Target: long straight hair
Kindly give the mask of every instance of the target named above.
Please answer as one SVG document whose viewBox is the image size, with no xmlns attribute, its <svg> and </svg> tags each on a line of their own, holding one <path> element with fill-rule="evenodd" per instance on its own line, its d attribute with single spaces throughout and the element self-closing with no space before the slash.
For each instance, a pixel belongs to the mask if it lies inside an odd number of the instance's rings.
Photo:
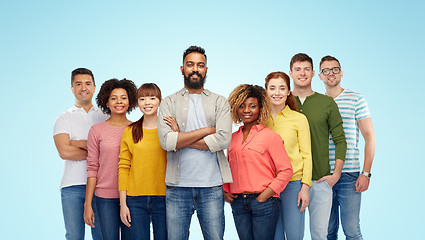
<svg viewBox="0 0 425 240">
<path fill-rule="evenodd" d="M 162 97 L 161 96 L 161 91 L 159 87 L 154 83 L 146 83 L 142 85 L 138 88 L 137 95 L 137 99 L 141 98 L 142 97 L 149 97 L 154 96 L 158 98 L 161 102 Z M 139 120 L 129 125 L 132 129 L 132 135 L 134 143 L 137 143 L 142 140 L 143 136 L 143 126 L 144 116 L 142 116 Z"/>
</svg>

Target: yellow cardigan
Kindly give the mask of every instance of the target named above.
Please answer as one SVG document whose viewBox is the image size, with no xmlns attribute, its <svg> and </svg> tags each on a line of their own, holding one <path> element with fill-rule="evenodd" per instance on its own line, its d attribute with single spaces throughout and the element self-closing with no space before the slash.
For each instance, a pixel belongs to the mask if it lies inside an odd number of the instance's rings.
<svg viewBox="0 0 425 240">
<path fill-rule="evenodd" d="M 280 135 L 284 141 L 284 145 L 291 162 L 293 169 L 293 176 L 290 181 L 298 180 L 310 186 L 312 185 L 312 166 L 311 143 L 309 124 L 307 118 L 302 114 L 292 110 L 287 106 L 279 113 L 278 113 L 275 119 L 270 118 L 265 125 Z"/>
<path fill-rule="evenodd" d="M 128 196 L 155 195 L 165 196 L 165 191 L 166 187 L 165 183 L 166 161 L 166 152 L 161 147 L 159 142 L 157 129 L 143 129 L 143 138 L 138 143 L 134 143 L 132 136 L 132 127 L 127 127 L 124 131 L 122 136 L 121 143 L 118 168 L 119 180 L 118 179 L 119 191 L 126 190 Z"/>
</svg>

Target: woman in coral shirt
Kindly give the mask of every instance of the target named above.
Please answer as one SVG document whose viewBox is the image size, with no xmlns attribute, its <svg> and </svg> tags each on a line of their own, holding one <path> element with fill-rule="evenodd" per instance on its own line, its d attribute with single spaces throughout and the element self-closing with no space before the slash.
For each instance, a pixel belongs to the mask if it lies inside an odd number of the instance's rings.
<svg viewBox="0 0 425 240">
<path fill-rule="evenodd" d="M 280 136 L 263 125 L 269 119 L 271 110 L 269 99 L 264 89 L 260 86 L 244 84 L 236 87 L 230 95 L 228 100 L 231 107 L 231 115 L 234 122 L 244 124 L 233 135 L 228 151 L 228 158 L 233 178 L 233 183 L 223 185 L 225 200 L 231 204 L 234 219 L 239 238 L 243 240 L 253 239 L 258 240 L 266 240 L 273 239 L 280 209 L 280 202 L 279 195 L 292 177 L 292 169 L 290 161 L 285 150 L 283 142 Z"/>
<path fill-rule="evenodd" d="M 99 219 L 103 240 L 114 240 L 119 239 L 119 233 L 121 228 L 121 239 L 129 239 L 127 227 L 120 221 L 120 211 L 118 185 L 118 166 L 121 137 L 124 130 L 131 122 L 127 119 L 127 115 L 137 104 L 136 91 L 138 90 L 132 81 L 126 79 L 120 80 L 114 78 L 103 83 L 96 99 L 98 105 L 104 113 L 109 114 L 110 118 L 103 122 L 93 125 L 89 132 L 87 145 L 88 149 L 87 164 L 87 172 L 88 170 L 84 215 L 84 219 L 87 225 L 94 227 L 94 217 Z M 98 216 L 94 215 L 91 204 L 94 193 L 97 208 Z"/>
</svg>

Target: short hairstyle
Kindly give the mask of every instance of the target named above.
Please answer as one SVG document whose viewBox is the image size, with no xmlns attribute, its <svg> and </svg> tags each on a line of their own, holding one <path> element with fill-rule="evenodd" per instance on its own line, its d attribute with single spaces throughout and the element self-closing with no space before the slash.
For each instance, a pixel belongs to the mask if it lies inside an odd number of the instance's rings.
<svg viewBox="0 0 425 240">
<path fill-rule="evenodd" d="M 259 116 L 257 122 L 264 125 L 271 116 L 271 106 L 269 98 L 264 88 L 260 87 L 262 86 L 247 84 L 241 84 L 234 89 L 229 96 L 228 101 L 231 107 L 231 116 L 234 123 L 241 123 L 241 120 L 238 115 L 238 110 L 240 106 L 244 103 L 247 98 L 253 97 L 257 99 L 259 106 L 260 111 Z"/>
<path fill-rule="evenodd" d="M 313 67 L 313 62 L 312 58 L 307 55 L 308 54 L 302 53 L 297 53 L 299 54 L 295 54 L 291 59 L 290 64 L 290 70 L 292 71 L 293 64 L 296 62 L 302 62 L 307 61 L 311 63 L 312 69 Z"/>
<path fill-rule="evenodd" d="M 90 70 L 86 68 L 78 68 L 74 70 L 73 70 L 71 74 L 71 87 L 74 81 L 75 76 L 81 74 L 86 74 L 91 76 L 93 81 L 93 85 L 95 85 L 95 81 L 94 76 L 91 70 Z"/>
<path fill-rule="evenodd" d="M 271 79 L 275 79 L 280 78 L 284 80 L 290 92 L 289 97 L 288 95 L 285 104 L 289 106 L 289 108 L 295 111 L 299 111 L 298 106 L 296 102 L 296 100 L 293 94 L 292 93 L 290 83 L 290 78 L 286 73 L 277 71 L 279 72 L 273 72 L 267 75 L 265 79 L 265 86 L 266 90 L 268 88 L 268 84 Z"/>
<path fill-rule="evenodd" d="M 136 94 L 137 92 L 137 88 L 134 83 L 133 81 L 126 79 L 119 80 L 115 78 L 106 81 L 102 84 L 101 88 L 96 98 L 96 101 L 99 108 L 106 114 L 110 114 L 111 112 L 109 108 L 107 106 L 108 101 L 112 91 L 115 89 L 120 88 L 126 90 L 128 96 L 129 102 L 129 108 L 127 109 L 127 113 L 130 113 L 137 105 L 137 98 Z"/>
<path fill-rule="evenodd" d="M 199 53 L 204 55 L 206 62 L 207 60 L 207 54 L 206 56 L 205 51 L 202 47 L 196 46 L 190 46 L 189 48 L 184 51 L 183 56 L 183 62 L 184 64 L 184 60 L 188 54 L 189 55 L 191 53 L 195 53 L 193 52 Z"/>
<path fill-rule="evenodd" d="M 326 56 L 325 56 L 321 59 L 319 67 L 321 67 L 322 63 L 326 61 L 337 61 L 340 67 L 341 67 L 341 65 L 338 59 L 332 56 L 328 55 Z"/>
<path fill-rule="evenodd" d="M 157 97 L 160 101 L 162 100 L 160 88 L 154 83 L 145 83 L 140 86 L 137 92 L 137 99 L 141 98 L 142 97 L 148 97 L 153 96 Z M 133 141 L 134 143 L 138 143 L 143 137 L 143 126 L 144 116 L 142 116 L 139 120 L 129 125 L 132 129 L 132 135 Z"/>
</svg>

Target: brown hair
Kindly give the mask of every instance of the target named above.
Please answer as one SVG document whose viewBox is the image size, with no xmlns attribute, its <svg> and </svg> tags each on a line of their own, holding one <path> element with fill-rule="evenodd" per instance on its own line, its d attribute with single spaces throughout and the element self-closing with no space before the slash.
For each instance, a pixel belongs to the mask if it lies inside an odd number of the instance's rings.
<svg viewBox="0 0 425 240">
<path fill-rule="evenodd" d="M 141 85 L 137 91 L 137 99 L 144 97 L 154 96 L 158 98 L 161 102 L 162 97 L 161 96 L 161 91 L 159 87 L 154 83 L 146 83 L 142 85 Z M 134 143 L 138 143 L 143 137 L 143 124 L 144 116 L 142 116 L 138 121 L 134 122 L 129 125 L 132 129 L 132 133 L 133 141 Z"/>
<path fill-rule="evenodd" d="M 303 53 L 299 53 L 295 55 L 291 58 L 290 65 L 290 71 L 292 71 L 293 64 L 296 62 L 302 62 L 306 61 L 311 63 L 312 70 L 313 68 L 313 62 L 312 58 L 307 55 L 308 54 Z"/>
<path fill-rule="evenodd" d="M 256 85 L 245 84 L 241 84 L 234 89 L 229 96 L 228 101 L 231 107 L 231 116 L 234 123 L 239 123 L 242 121 L 239 117 L 237 112 L 240 106 L 244 103 L 247 98 L 253 97 L 257 99 L 259 106 L 260 112 L 257 121 L 260 124 L 265 124 L 267 120 L 271 117 L 271 106 L 269 98 L 266 93 L 265 89 L 260 86 Z"/>
<path fill-rule="evenodd" d="M 339 65 L 340 68 L 341 66 L 341 65 L 338 59 L 332 56 L 328 55 L 326 56 L 324 56 L 321 60 L 319 66 L 321 68 L 322 63 L 326 61 L 337 61 Z"/>
<path fill-rule="evenodd" d="M 285 104 L 289 106 L 289 108 L 295 111 L 299 111 L 298 106 L 296 102 L 296 100 L 293 94 L 292 93 L 290 83 L 290 79 L 288 75 L 286 73 L 277 71 L 279 72 L 273 72 L 267 75 L 267 76 L 265 79 L 265 86 L 266 90 L 268 88 L 268 84 L 271 79 L 275 79 L 280 78 L 284 80 L 290 92 L 288 96 L 287 97 Z"/>
</svg>

